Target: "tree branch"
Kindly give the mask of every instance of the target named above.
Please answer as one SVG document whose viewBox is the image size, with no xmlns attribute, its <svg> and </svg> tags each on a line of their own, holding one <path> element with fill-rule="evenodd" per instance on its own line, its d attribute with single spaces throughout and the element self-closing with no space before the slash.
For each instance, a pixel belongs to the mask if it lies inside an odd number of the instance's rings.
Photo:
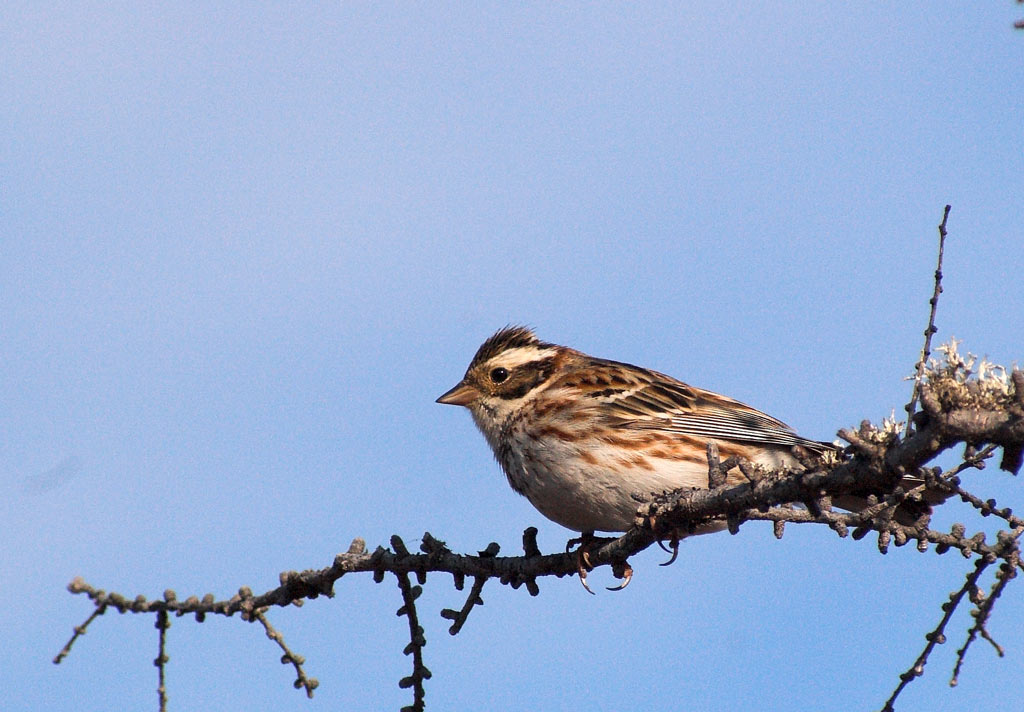
<svg viewBox="0 0 1024 712">
<path fill-rule="evenodd" d="M 709 450 L 709 481 L 714 488 L 669 492 L 639 506 L 635 526 L 619 538 L 597 540 L 586 550 L 589 567 L 609 565 L 617 576 L 630 569 L 626 559 L 670 535 L 673 541 L 710 524 L 725 522 L 734 534 L 746 521 L 773 521 L 776 536 L 782 538 L 785 523 L 826 525 L 841 538 L 858 540 L 875 531 L 880 552 L 915 541 L 921 552 L 933 548 L 938 555 L 953 549 L 978 560 L 964 587 L 942 606 L 944 615 L 915 664 L 905 673 L 885 708 L 890 710 L 897 696 L 922 670 L 936 644 L 943 642 L 948 621 L 966 595 L 979 601 L 974 624 L 957 658 L 954 681 L 971 642 L 978 636 L 992 640 L 986 627 L 995 602 L 1021 566 L 1019 544 L 1024 522 L 1009 510 L 966 490 L 959 479 L 964 472 L 981 469 L 997 447 L 1009 453 L 1024 446 L 1024 377 L 1018 370 L 1010 374 L 982 362 L 976 370 L 974 357 L 960 358 L 955 344 L 940 347 L 945 361 L 927 363 L 920 387 L 919 427 L 908 439 L 901 438 L 899 425 L 890 422 L 839 431 L 851 446 L 843 453 L 807 461 L 804 469 L 763 470 L 745 463 L 719 462 L 714 449 Z M 299 605 L 303 600 L 334 595 L 337 582 L 345 575 L 370 572 L 378 583 L 388 574 L 396 576 L 403 601 L 399 614 L 408 618 L 411 639 L 404 652 L 413 657 L 413 673 L 400 682 L 414 691 L 412 710 L 424 709 L 424 682 L 431 676 L 423 661 L 424 633 L 415 604 L 428 572 L 451 574 L 456 588 L 462 590 L 467 576 L 474 581 L 461 609 L 442 609 L 441 616 L 454 622 L 448 632 L 458 634 L 472 609 L 482 604 L 481 591 L 489 579 L 538 595 L 537 577 L 574 575 L 580 566 L 577 552 L 540 553 L 535 529 L 524 532 L 522 556 L 499 556 L 500 547 L 494 542 L 475 555 L 457 554 L 429 533 L 424 534 L 417 553 L 411 552 L 400 537 L 392 536 L 391 547 L 368 552 L 361 538 L 323 569 L 281 573 L 279 586 L 255 596 L 246 586 L 230 599 L 217 601 L 211 594 L 179 601 L 171 590 L 161 599 L 132 598 L 94 588 L 78 577 L 70 583 L 69 592 L 87 594 L 95 608 L 53 661 L 59 663 L 92 621 L 110 606 L 123 613 L 157 613 L 158 621 L 193 613 L 200 622 L 209 614 L 229 616 L 239 612 L 246 620 L 258 620 L 285 652 L 281 662 L 295 666 L 297 682 L 311 697 L 317 683 L 302 672 L 302 658 L 290 652 L 264 615 L 270 606 Z M 965 500 L 980 517 L 995 516 L 1007 523 L 993 544 L 980 532 L 969 537 L 965 526 L 957 523 L 948 533 L 928 528 L 928 515 L 909 525 L 893 517 L 900 504 L 920 500 L 924 489 Z M 967 445 L 961 463 L 947 472 L 924 465 L 959 442 Z M 857 512 L 834 511 L 830 503 L 838 496 L 867 493 L 865 507 Z M 978 582 L 992 564 L 1002 561 L 989 595 L 981 600 Z M 734 486 L 724 484 L 724 473 L 738 465 L 750 481 Z M 910 474 L 925 484 L 907 491 L 899 483 Z M 415 574 L 420 585 L 412 585 L 409 575 Z M 167 662 L 162 643 L 159 661 Z"/>
<path fill-rule="evenodd" d="M 916 370 L 911 398 L 905 409 L 907 413 L 905 436 L 909 436 L 913 430 L 913 424 L 916 405 L 926 365 L 931 354 L 931 343 L 932 337 L 937 331 L 935 320 L 939 296 L 942 292 L 942 269 L 945 241 L 947 234 L 946 224 L 952 206 L 946 204 L 942 219 L 938 227 L 939 237 L 937 264 L 934 274 L 934 288 L 932 297 L 929 301 L 930 307 L 929 319 L 924 334 L 925 338 L 920 357 L 916 365 Z"/>
</svg>

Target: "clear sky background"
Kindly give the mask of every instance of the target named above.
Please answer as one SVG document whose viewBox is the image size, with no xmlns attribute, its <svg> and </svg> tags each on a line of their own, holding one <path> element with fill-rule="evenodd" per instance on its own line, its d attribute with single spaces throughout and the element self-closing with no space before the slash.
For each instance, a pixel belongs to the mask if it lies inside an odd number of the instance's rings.
<svg viewBox="0 0 1024 712">
<path fill-rule="evenodd" d="M 476 552 L 493 540 L 514 555 L 524 528 L 537 525 L 542 550 L 561 550 L 568 535 L 510 490 L 466 412 L 433 401 L 459 379 L 480 341 L 505 323 L 530 323 L 544 339 L 655 368 L 756 405 L 813 438 L 832 439 L 837 429 L 900 411 L 924 330 L 941 208 L 953 204 L 938 336 L 1007 364 L 1024 356 L 1024 35 L 1010 28 L 1021 9 L 1006 2 L 569 4 L 183 3 L 160 5 L 6 2 L 0 12 L 0 626 L 0 686 L 5 710 L 156 710 L 153 619 L 107 613 L 59 668 L 49 662 L 92 607 L 63 589 L 73 575 L 124 594 L 232 595 L 240 585 L 272 589 L 281 570 L 324 567 L 358 535 L 374 547 L 398 532 L 413 546 L 426 529 L 458 551 Z M 539 599 L 492 583 L 458 638 L 437 612 L 465 600 L 446 576 L 431 576 L 422 600 L 429 709 L 878 709 L 921 648 L 947 594 L 961 585 L 968 562 L 900 549 L 882 558 L 870 541 L 840 541 L 829 531 L 791 527 L 780 543 L 765 525 L 687 541 L 672 568 L 658 549 L 636 556 L 630 589 L 591 597 L 573 580 L 542 580 Z M 171 709 L 396 709 L 412 698 L 396 684 L 411 668 L 396 582 L 355 575 L 339 582 L 336 598 L 269 614 L 322 685 L 308 702 L 262 631 L 237 619 L 176 620 L 169 635 Z M 1001 661 L 983 641 L 971 652 L 958 689 L 945 686 L 970 617 L 963 610 L 902 709 L 1001 710 L 992 690 L 1019 692 L 1024 673 L 1024 585 L 1015 582 L 997 608 L 990 629 L 1009 650 Z M 977 489 L 1022 504 L 1021 483 L 991 468 L 967 478 Z"/>
</svg>

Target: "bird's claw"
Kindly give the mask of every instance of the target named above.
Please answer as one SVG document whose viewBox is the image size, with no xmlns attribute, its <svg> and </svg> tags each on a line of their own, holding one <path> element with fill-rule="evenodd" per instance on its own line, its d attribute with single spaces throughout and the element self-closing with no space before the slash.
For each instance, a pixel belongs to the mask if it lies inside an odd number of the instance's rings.
<svg viewBox="0 0 1024 712">
<path fill-rule="evenodd" d="M 577 564 L 577 570 L 581 584 L 587 592 L 596 595 L 587 582 L 587 572 L 593 568 L 590 562 L 589 547 L 593 544 L 596 539 L 592 533 L 585 532 L 578 538 L 571 539 L 567 542 L 566 549 L 568 553 L 572 546 L 578 544 L 579 546 L 576 552 Z"/>
<path fill-rule="evenodd" d="M 665 547 L 659 539 L 659 543 L 666 552 L 672 553 L 669 560 L 660 564 L 660 566 L 668 566 L 674 563 L 678 557 L 679 549 L 679 539 L 677 536 L 673 536 L 671 543 L 671 549 Z"/>
<path fill-rule="evenodd" d="M 578 563 L 578 573 L 580 582 L 583 587 L 586 591 L 592 595 L 596 595 L 594 591 L 590 588 L 587 582 L 587 571 L 580 560 Z"/>
<path fill-rule="evenodd" d="M 610 591 L 620 591 L 626 588 L 629 584 L 633 575 L 633 571 L 628 562 L 622 562 L 622 565 L 616 565 L 613 569 L 617 577 L 623 578 L 623 582 L 620 585 L 612 587 L 605 587 Z"/>
<path fill-rule="evenodd" d="M 591 533 L 585 532 L 578 538 L 571 539 L 567 542 L 566 549 L 568 553 L 573 545 L 580 545 L 576 552 L 576 564 L 580 582 L 584 589 L 593 595 L 595 593 L 590 587 L 587 580 L 588 572 L 594 568 L 591 559 L 591 547 L 601 541 Z M 632 580 L 633 570 L 626 560 L 613 564 L 613 574 L 624 581 L 620 585 L 606 588 L 611 591 L 618 591 L 624 589 Z"/>
</svg>

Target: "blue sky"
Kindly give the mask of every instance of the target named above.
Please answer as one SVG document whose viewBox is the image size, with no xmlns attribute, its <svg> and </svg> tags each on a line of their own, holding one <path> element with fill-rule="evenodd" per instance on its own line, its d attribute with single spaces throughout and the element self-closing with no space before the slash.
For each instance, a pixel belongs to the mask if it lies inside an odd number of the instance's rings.
<svg viewBox="0 0 1024 712">
<path fill-rule="evenodd" d="M 156 709 L 153 620 L 107 614 L 58 668 L 49 662 L 90 607 L 63 590 L 73 575 L 124 593 L 231 596 L 239 585 L 270 589 L 283 569 L 324 567 L 358 535 L 375 547 L 396 532 L 413 544 L 426 529 L 458 551 L 477 551 L 493 540 L 515 554 L 524 527 L 539 526 L 542 550 L 561 550 L 568 535 L 509 489 L 467 413 L 435 404 L 488 334 L 506 323 L 530 323 L 543 338 L 660 370 L 752 403 L 815 438 L 902 407 L 922 336 L 942 206 L 953 204 L 938 336 L 1007 364 L 1023 356 L 1024 35 L 1013 31 L 1014 3 L 785 3 L 452 5 L 343 3 L 127 5 L 8 3 L 0 11 L 0 444 L 1 684 L 10 709 Z M 660 550 L 638 556 L 629 590 L 590 597 L 572 580 L 542 581 L 539 599 L 491 584 L 459 637 L 451 638 L 437 611 L 463 602 L 447 577 L 431 576 L 422 600 L 430 708 L 638 708 L 878 709 L 918 651 L 969 564 L 899 549 L 882 558 L 869 542 L 836 541 L 833 533 L 792 527 L 780 543 L 762 526 L 686 541 L 675 566 L 660 569 Z M 169 637 L 171 709 L 394 709 L 412 700 L 396 683 L 410 668 L 394 580 L 342 579 L 335 599 L 270 614 L 322 686 L 307 702 L 263 633 L 236 620 L 176 621 Z M 998 606 L 990 629 L 1009 651 L 1002 661 L 979 643 L 954 691 L 945 685 L 969 618 L 963 611 L 921 680 L 906 691 L 904 709 L 993 709 L 992 686 L 1015 685 L 1024 675 L 1024 605 L 1015 584 Z M 1020 484 L 992 468 L 967 479 L 978 491 L 1020 502 Z"/>
</svg>

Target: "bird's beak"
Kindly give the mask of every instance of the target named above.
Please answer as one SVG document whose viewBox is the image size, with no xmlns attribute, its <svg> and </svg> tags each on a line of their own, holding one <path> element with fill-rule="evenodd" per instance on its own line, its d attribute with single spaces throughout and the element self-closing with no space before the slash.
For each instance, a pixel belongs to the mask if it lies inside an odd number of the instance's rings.
<svg viewBox="0 0 1024 712">
<path fill-rule="evenodd" d="M 438 403 L 463 406 L 467 406 L 481 396 L 480 391 L 462 381 L 441 396 L 435 401 Z"/>
</svg>

